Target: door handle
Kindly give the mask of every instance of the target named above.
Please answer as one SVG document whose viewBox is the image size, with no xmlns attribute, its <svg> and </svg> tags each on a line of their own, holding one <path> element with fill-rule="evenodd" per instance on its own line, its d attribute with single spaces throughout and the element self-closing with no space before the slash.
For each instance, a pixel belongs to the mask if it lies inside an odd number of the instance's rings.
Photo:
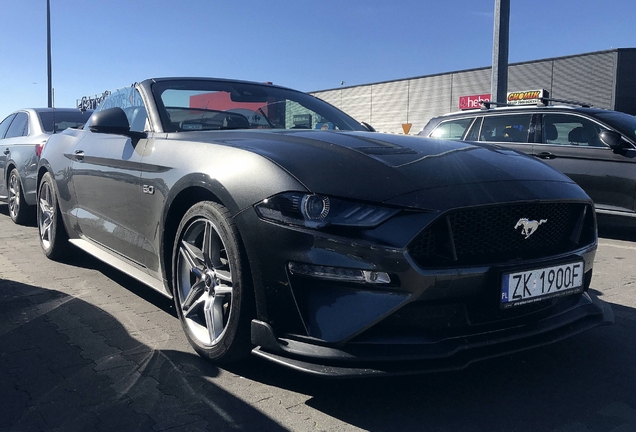
<svg viewBox="0 0 636 432">
<path fill-rule="evenodd" d="M 6 148 L 3 153 L 6 155 L 8 155 L 10 152 L 9 148 Z"/>
<path fill-rule="evenodd" d="M 80 150 L 77 150 L 74 152 L 75 158 L 78 161 L 83 161 L 84 159 L 84 151 Z"/>
<path fill-rule="evenodd" d="M 537 153 L 535 156 L 542 159 L 555 159 L 557 156 L 549 152 L 539 152 L 541 153 Z"/>
</svg>

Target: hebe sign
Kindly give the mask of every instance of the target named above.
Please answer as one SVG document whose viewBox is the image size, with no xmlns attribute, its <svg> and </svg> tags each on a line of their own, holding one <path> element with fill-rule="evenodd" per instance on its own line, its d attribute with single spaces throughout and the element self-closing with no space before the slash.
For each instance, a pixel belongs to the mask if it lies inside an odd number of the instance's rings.
<svg viewBox="0 0 636 432">
<path fill-rule="evenodd" d="M 490 94 L 482 94 L 478 95 L 461 96 L 459 99 L 459 109 L 464 110 L 480 108 L 481 106 L 479 102 L 482 101 L 490 101 Z"/>
</svg>

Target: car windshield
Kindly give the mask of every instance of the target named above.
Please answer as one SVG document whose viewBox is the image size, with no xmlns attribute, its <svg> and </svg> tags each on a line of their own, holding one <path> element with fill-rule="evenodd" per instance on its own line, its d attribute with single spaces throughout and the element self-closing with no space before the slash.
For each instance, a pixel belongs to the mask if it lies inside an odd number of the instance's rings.
<svg viewBox="0 0 636 432">
<path fill-rule="evenodd" d="M 240 129 L 307 129 L 330 130 L 366 130 L 360 123 L 327 103 L 305 93 L 264 84 L 207 80 L 196 80 L 188 81 L 160 81 L 154 84 L 152 89 L 165 132 Z"/>
<path fill-rule="evenodd" d="M 625 113 L 611 111 L 596 114 L 596 117 L 610 125 L 636 143 L 636 117 Z"/>
<path fill-rule="evenodd" d="M 43 127 L 44 131 L 51 133 L 55 133 L 60 132 L 68 128 L 78 128 L 84 125 L 93 111 L 62 111 L 54 110 L 56 111 L 42 112 L 38 113 Z"/>
</svg>

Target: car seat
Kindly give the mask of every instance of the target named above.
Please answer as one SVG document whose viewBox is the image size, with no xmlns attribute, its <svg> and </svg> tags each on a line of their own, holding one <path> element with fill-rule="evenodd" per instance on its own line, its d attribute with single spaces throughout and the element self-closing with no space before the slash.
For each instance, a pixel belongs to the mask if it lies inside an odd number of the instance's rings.
<svg viewBox="0 0 636 432">
<path fill-rule="evenodd" d="M 546 123 L 544 126 L 544 130 L 546 143 L 549 143 L 558 139 L 558 131 L 556 127 L 553 123 Z"/>
<path fill-rule="evenodd" d="M 493 139 L 493 132 L 491 127 L 487 125 L 483 125 L 481 131 L 480 137 L 480 141 L 492 141 Z"/>
<path fill-rule="evenodd" d="M 590 136 L 589 132 L 582 127 L 576 127 L 569 132 L 568 136 L 568 140 L 570 144 L 580 145 L 581 144 L 588 144 Z"/>
</svg>

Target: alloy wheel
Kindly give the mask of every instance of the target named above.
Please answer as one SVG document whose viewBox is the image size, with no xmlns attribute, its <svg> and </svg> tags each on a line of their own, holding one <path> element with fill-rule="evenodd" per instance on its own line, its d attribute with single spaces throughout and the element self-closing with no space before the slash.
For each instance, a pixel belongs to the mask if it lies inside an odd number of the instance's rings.
<svg viewBox="0 0 636 432">
<path fill-rule="evenodd" d="M 177 276 L 176 274 L 178 302 L 183 317 L 192 335 L 204 346 L 213 346 L 219 343 L 226 331 L 230 317 L 233 292 L 232 270 L 228 258 L 226 248 L 216 226 L 209 220 L 205 218 L 198 218 L 191 222 L 184 231 L 178 247 Z"/>
<path fill-rule="evenodd" d="M 39 191 L 38 212 L 38 220 L 39 232 L 42 244 L 45 249 L 49 249 L 51 245 L 53 225 L 54 213 L 55 209 L 53 201 L 52 192 L 50 186 L 47 182 L 43 182 Z"/>
<path fill-rule="evenodd" d="M 19 178 L 15 171 L 13 171 L 10 176 L 9 181 L 9 196 L 8 205 L 10 214 L 13 220 L 15 220 L 18 218 L 20 210 L 20 198 L 21 194 L 20 189 L 20 183 Z"/>
</svg>

